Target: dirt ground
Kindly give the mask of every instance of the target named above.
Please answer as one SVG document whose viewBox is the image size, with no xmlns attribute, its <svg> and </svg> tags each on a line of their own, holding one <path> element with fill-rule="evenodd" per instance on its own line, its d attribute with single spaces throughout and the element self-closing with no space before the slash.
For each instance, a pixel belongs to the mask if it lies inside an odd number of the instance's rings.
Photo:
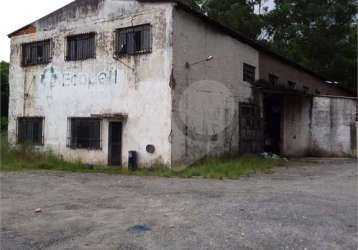
<svg viewBox="0 0 358 250">
<path fill-rule="evenodd" d="M 198 179 L 175 179 L 144 177 L 113 176 L 100 174 L 81 174 L 43 171 L 35 172 L 1 173 L 1 249 L 244 249 L 357 249 L 357 162 L 326 162 L 321 164 L 308 163 L 276 169 L 274 174 L 249 177 L 236 181 L 222 181 Z M 36 208 L 41 208 L 42 212 L 35 213 Z"/>
</svg>

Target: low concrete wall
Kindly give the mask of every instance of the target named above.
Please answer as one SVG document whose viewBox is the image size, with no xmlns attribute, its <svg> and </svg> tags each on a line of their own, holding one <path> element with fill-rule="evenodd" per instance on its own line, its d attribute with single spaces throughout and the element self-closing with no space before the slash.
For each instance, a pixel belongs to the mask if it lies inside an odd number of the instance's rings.
<svg viewBox="0 0 358 250">
<path fill-rule="evenodd" d="M 355 122 L 356 118 L 356 100 L 348 98 L 324 97 L 313 97 L 312 111 L 311 132 L 311 137 L 310 154 L 314 156 L 323 156 L 340 157 L 353 156 L 356 148 L 356 126 Z"/>
</svg>

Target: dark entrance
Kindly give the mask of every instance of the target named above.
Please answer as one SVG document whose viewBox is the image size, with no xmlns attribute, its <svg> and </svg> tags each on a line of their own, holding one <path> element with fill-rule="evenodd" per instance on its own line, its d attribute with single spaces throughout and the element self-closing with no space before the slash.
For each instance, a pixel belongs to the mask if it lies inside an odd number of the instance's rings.
<svg viewBox="0 0 358 250">
<path fill-rule="evenodd" d="M 265 152 L 268 152 L 277 154 L 281 154 L 281 145 L 282 125 L 283 103 L 283 98 L 281 95 L 273 94 L 266 94 L 264 100 L 264 148 Z"/>
<path fill-rule="evenodd" d="M 263 148 L 262 147 L 263 141 L 262 124 L 262 120 L 260 114 L 260 109 L 258 105 L 247 103 L 239 103 L 239 130 L 240 128 L 239 135 L 239 142 L 240 154 L 254 154 L 261 153 Z"/>
<path fill-rule="evenodd" d="M 109 125 L 109 149 L 108 147 L 109 153 L 109 165 L 114 166 L 121 166 L 122 162 L 122 156 L 121 158 L 122 152 L 122 123 L 120 122 L 110 122 Z"/>
</svg>

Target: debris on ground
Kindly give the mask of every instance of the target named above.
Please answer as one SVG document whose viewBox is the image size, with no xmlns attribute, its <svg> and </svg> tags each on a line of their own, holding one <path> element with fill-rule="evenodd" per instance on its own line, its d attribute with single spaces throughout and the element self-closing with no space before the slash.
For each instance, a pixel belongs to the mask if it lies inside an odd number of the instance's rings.
<svg viewBox="0 0 358 250">
<path fill-rule="evenodd" d="M 288 159 L 284 157 L 279 156 L 279 155 L 272 153 L 264 152 L 259 155 L 265 159 L 277 160 L 281 160 L 288 161 Z"/>
<path fill-rule="evenodd" d="M 37 208 L 35 211 L 35 213 L 41 213 L 42 211 L 42 209 L 41 208 Z"/>
<path fill-rule="evenodd" d="M 142 233 L 147 231 L 151 231 L 151 227 L 145 224 L 139 224 L 128 228 L 128 231 L 135 233 Z"/>
<path fill-rule="evenodd" d="M 85 164 L 84 167 L 88 169 L 93 170 L 95 167 L 95 165 L 93 164 Z"/>
</svg>

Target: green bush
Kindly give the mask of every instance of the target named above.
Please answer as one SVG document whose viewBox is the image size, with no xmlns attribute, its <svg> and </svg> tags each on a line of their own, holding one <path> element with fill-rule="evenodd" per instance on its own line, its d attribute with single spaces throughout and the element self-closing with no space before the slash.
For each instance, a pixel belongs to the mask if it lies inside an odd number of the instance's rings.
<svg viewBox="0 0 358 250">
<path fill-rule="evenodd" d="M 244 156 L 240 158 L 224 157 L 225 158 L 204 159 L 193 165 L 188 167 L 181 166 L 170 168 L 160 165 L 150 168 L 142 168 L 135 172 L 131 172 L 124 168 L 119 168 L 99 166 L 88 167 L 80 162 L 71 163 L 63 160 L 58 157 L 52 152 L 41 152 L 28 145 L 23 145 L 14 147 L 10 147 L 5 136 L 1 136 L 1 162 L 0 171 L 40 170 L 70 171 L 75 172 L 101 173 L 126 175 L 147 176 L 176 177 L 186 178 L 199 177 L 214 179 L 237 179 L 243 176 L 247 176 L 257 173 L 271 173 L 274 166 L 282 165 L 286 162 L 279 160 L 264 159 L 254 156 Z"/>
</svg>

